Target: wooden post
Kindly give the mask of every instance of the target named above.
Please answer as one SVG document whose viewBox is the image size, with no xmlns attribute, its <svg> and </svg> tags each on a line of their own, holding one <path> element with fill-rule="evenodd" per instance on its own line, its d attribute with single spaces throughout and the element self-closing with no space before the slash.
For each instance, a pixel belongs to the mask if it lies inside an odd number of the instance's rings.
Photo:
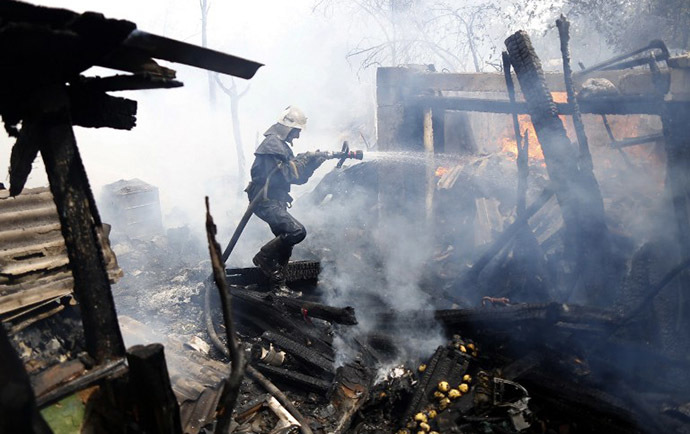
<svg viewBox="0 0 690 434">
<path fill-rule="evenodd" d="M 690 192 L 690 176 L 688 172 L 690 168 L 690 131 L 687 124 L 690 119 L 690 110 L 687 101 L 675 103 L 669 102 L 662 118 L 667 164 L 667 174 L 666 179 L 667 187 L 670 191 L 676 226 L 675 234 L 678 244 L 681 261 L 690 259 L 690 217 L 688 213 L 688 203 Z M 678 321 L 683 324 L 687 320 L 690 309 L 690 276 L 686 270 L 679 278 L 679 302 Z"/>
<path fill-rule="evenodd" d="M 129 366 L 130 386 L 133 399 L 141 428 L 147 433 L 174 434 L 182 432 L 179 407 L 171 386 L 165 358 L 163 345 L 159 344 L 137 345 L 130 348 L 127 354 L 127 358 Z"/>
<path fill-rule="evenodd" d="M 72 128 L 68 98 L 62 85 L 38 91 L 36 110 L 25 117 L 22 128 L 27 130 L 27 135 L 33 136 L 38 142 L 59 217 L 74 280 L 75 295 L 80 304 L 81 313 L 87 349 L 90 355 L 99 363 L 125 355 L 125 348 L 119 328 L 109 280 L 99 240 L 102 229 L 86 173 L 81 160 Z"/>
<path fill-rule="evenodd" d="M 409 79 L 410 72 L 403 68 L 378 68 L 377 73 L 377 144 L 380 151 L 389 152 L 401 151 L 405 149 L 400 139 L 404 128 L 404 98 L 403 83 Z M 404 185 L 405 175 L 403 168 L 400 164 L 383 163 L 379 169 L 379 216 L 382 221 L 386 221 L 391 215 L 396 215 L 401 204 L 405 202 L 406 197 Z"/>
<path fill-rule="evenodd" d="M 433 214 L 433 202 L 435 187 L 435 173 L 434 150 L 433 114 L 431 108 L 424 109 L 423 132 L 423 141 L 426 159 L 426 191 L 425 204 L 427 224 L 430 224 Z"/>
<path fill-rule="evenodd" d="M 53 433 L 39 412 L 30 380 L 22 362 L 12 346 L 3 326 L 0 324 L 0 392 L 0 433 L 21 433 L 46 434 Z"/>
</svg>

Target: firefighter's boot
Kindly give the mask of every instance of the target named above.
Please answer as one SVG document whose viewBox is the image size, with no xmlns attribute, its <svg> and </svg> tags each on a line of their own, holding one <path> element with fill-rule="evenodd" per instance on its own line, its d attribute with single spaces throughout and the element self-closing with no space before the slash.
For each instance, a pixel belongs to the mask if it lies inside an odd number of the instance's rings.
<svg viewBox="0 0 690 434">
<path fill-rule="evenodd" d="M 282 253 L 287 247 L 284 241 L 281 237 L 276 237 L 261 247 L 260 251 L 253 257 L 253 263 L 268 277 L 271 282 L 277 279 L 282 279 L 284 275 L 280 261 L 282 257 Z"/>
</svg>

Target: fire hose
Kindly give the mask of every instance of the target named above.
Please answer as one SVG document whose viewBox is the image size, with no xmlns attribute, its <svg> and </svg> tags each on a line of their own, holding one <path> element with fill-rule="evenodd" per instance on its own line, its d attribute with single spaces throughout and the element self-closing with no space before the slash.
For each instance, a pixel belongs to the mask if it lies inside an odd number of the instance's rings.
<svg viewBox="0 0 690 434">
<path fill-rule="evenodd" d="M 292 415 L 300 424 L 301 434 L 313 434 L 306 421 L 306 420 L 287 397 L 272 383 L 251 365 L 247 365 L 246 370 L 249 375 L 276 398 Z M 282 165 L 277 165 L 268 175 L 262 189 L 250 202 L 222 255 L 222 263 L 225 264 L 237 243 L 257 204 L 266 198 L 267 193 L 271 178 Z M 210 288 L 213 277 L 212 275 L 207 282 L 204 299 L 204 312 L 206 327 L 213 345 L 225 355 L 229 357 L 229 352 L 218 336 L 213 323 L 210 307 Z M 362 150 L 350 151 L 348 142 L 344 142 L 340 152 L 315 152 L 313 156 L 329 159 L 340 159 L 336 166 L 340 169 L 346 159 L 364 159 Z"/>
</svg>

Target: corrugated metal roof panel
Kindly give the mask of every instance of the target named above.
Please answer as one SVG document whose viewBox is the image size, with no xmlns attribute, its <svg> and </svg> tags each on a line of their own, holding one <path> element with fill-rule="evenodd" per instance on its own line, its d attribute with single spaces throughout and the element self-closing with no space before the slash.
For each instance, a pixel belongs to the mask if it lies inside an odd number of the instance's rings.
<svg viewBox="0 0 690 434">
<path fill-rule="evenodd" d="M 73 279 L 69 266 L 69 262 L 57 212 L 52 196 L 48 188 L 26 189 L 17 197 L 10 197 L 7 190 L 0 191 L 0 315 L 71 293 L 73 289 Z M 111 282 L 118 280 L 122 273 L 112 252 L 106 242 L 103 249 Z"/>
</svg>

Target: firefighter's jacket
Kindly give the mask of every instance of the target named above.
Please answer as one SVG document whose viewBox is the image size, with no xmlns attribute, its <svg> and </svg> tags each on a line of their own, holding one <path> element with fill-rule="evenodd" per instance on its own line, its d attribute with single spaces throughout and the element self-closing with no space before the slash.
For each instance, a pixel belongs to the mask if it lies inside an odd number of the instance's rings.
<svg viewBox="0 0 690 434">
<path fill-rule="evenodd" d="M 301 154 L 294 156 L 293 152 L 286 139 L 291 128 L 279 124 L 275 124 L 264 133 L 265 138 L 255 151 L 255 159 L 251 169 L 251 182 L 245 191 L 249 194 L 249 200 L 253 200 L 261 191 L 266 183 L 267 177 L 271 174 L 265 198 L 289 203 L 293 200 L 289 193 L 292 184 L 305 184 L 313 173 L 323 162 L 324 158 L 308 153 Z"/>
</svg>

